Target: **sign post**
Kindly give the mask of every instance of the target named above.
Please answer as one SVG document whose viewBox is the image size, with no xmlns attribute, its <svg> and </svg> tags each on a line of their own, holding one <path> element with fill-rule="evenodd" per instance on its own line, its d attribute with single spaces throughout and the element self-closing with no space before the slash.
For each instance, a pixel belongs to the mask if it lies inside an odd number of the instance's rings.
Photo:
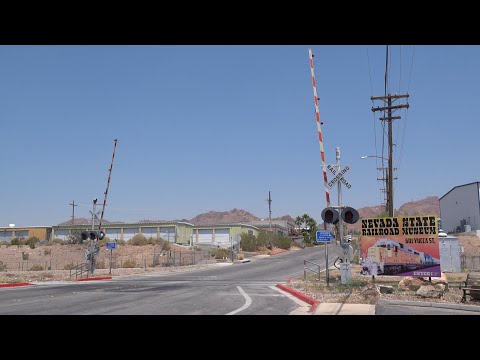
<svg viewBox="0 0 480 360">
<path fill-rule="evenodd" d="M 109 275 L 111 275 L 112 261 L 112 253 L 113 249 L 116 249 L 116 242 L 107 242 L 106 245 L 106 249 L 109 249 L 110 251 L 110 264 Z"/>
<path fill-rule="evenodd" d="M 316 234 L 316 241 L 319 242 L 323 242 L 325 247 L 326 270 L 326 278 L 327 288 L 329 285 L 329 276 L 328 255 L 328 243 L 330 243 L 333 238 L 332 232 L 328 231 L 317 231 Z"/>
</svg>

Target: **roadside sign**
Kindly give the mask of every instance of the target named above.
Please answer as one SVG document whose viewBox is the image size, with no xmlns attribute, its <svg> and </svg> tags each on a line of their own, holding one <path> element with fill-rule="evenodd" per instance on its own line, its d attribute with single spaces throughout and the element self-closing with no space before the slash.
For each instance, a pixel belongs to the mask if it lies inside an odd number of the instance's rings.
<svg viewBox="0 0 480 360">
<path fill-rule="evenodd" d="M 327 169 L 334 175 L 334 178 L 327 183 L 327 187 L 330 189 L 339 181 L 341 181 L 348 189 L 351 188 L 351 184 L 349 184 L 347 180 L 344 177 L 350 169 L 350 168 L 347 164 L 342 170 L 341 168 L 339 172 L 338 173 L 336 167 L 332 165 L 327 165 Z"/>
<path fill-rule="evenodd" d="M 116 242 L 107 242 L 106 245 L 106 249 L 110 249 L 111 250 L 116 249 Z"/>
<path fill-rule="evenodd" d="M 316 234 L 316 241 L 319 242 L 331 242 L 331 241 L 333 238 L 333 236 L 331 232 L 329 231 L 317 231 Z"/>
</svg>

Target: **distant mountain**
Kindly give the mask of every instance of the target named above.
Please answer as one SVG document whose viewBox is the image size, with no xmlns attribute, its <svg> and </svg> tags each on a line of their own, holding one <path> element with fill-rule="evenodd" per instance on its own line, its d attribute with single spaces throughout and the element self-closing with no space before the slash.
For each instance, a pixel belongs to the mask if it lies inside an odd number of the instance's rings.
<svg viewBox="0 0 480 360">
<path fill-rule="evenodd" d="M 285 220 L 293 222 L 295 222 L 295 219 L 289 215 L 285 215 L 280 217 L 274 218 L 271 220 Z"/>
<path fill-rule="evenodd" d="M 196 225 L 209 225 L 218 224 L 235 223 L 253 221 L 259 221 L 259 218 L 246 211 L 239 209 L 235 208 L 229 211 L 223 212 L 212 211 L 198 215 L 191 219 L 190 218 L 190 222 Z"/>
<path fill-rule="evenodd" d="M 74 224 L 77 225 L 86 225 L 91 224 L 92 219 L 90 218 L 75 218 L 75 220 Z M 69 220 L 58 224 L 58 226 L 65 225 L 72 225 L 72 221 L 71 219 Z M 104 219 L 103 222 L 103 224 L 122 223 L 124 222 L 111 222 L 109 221 Z"/>
</svg>

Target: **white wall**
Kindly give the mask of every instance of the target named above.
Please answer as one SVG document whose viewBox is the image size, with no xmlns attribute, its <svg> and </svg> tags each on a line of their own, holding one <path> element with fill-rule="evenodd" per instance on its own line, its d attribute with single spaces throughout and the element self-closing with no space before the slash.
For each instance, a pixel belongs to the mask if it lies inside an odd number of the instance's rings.
<svg viewBox="0 0 480 360">
<path fill-rule="evenodd" d="M 479 192 L 477 183 L 456 187 L 446 195 L 440 199 L 440 215 L 442 222 L 442 229 L 448 233 L 455 232 L 456 227 L 460 225 L 460 220 L 465 219 L 467 224 L 471 224 L 471 231 L 480 230 L 480 213 Z"/>
</svg>

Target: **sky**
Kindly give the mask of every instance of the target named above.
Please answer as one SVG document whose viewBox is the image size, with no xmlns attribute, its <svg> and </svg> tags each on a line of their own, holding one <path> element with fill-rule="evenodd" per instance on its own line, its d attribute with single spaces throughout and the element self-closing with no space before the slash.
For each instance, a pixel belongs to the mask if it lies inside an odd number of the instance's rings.
<svg viewBox="0 0 480 360">
<path fill-rule="evenodd" d="M 379 205 L 384 201 L 378 158 L 361 159 L 362 155 L 388 156 L 386 144 L 382 155 L 381 114 L 372 112 L 371 107 L 383 105 L 369 98 L 385 94 L 386 45 L 328 45 L 105 46 L 0 46 L 0 160 L 1 164 L 0 209 L 0 226 L 51 226 L 72 218 L 72 200 L 77 204 L 74 217 L 89 217 L 93 199 L 97 197 L 100 211 L 104 198 L 115 139 L 117 143 L 104 218 L 110 221 L 124 221 L 189 219 L 203 212 L 242 209 L 262 218 L 268 218 L 268 191 L 272 197 L 272 217 L 308 214 L 320 222 L 322 209 L 327 206 L 322 171 L 308 50 L 313 52 L 326 164 L 336 164 L 335 149 L 340 146 L 342 168 L 347 165 L 351 168 L 345 176 L 352 188 L 342 188 L 342 204 L 357 208 Z M 393 45 L 389 47 L 388 93 L 409 94 L 409 108 L 393 113 L 402 117 L 393 125 L 395 181 L 394 206 L 431 196 L 442 196 L 456 186 L 480 180 L 478 153 L 475 148 L 480 131 L 477 115 L 480 96 L 480 46 Z M 331 205 L 337 205 L 337 192 L 335 187 L 330 191 Z"/>
</svg>

